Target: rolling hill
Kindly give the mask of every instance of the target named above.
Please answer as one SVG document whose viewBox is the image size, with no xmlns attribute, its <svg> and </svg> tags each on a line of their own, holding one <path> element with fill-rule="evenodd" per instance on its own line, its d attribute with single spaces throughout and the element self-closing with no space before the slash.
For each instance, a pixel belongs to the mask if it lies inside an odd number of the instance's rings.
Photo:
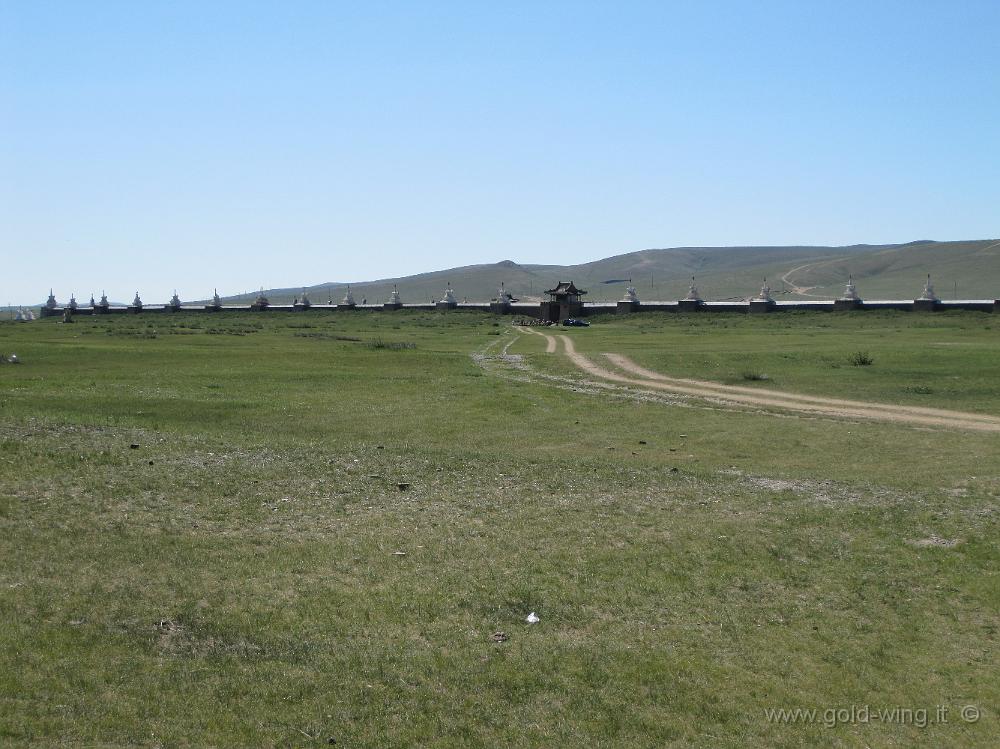
<svg viewBox="0 0 1000 749">
<path fill-rule="evenodd" d="M 753 247 L 686 247 L 642 250 L 575 265 L 520 264 L 510 260 L 430 272 L 412 276 L 350 283 L 357 302 L 384 303 L 396 284 L 404 302 L 426 302 L 439 299 L 449 282 L 460 300 L 481 301 L 495 297 L 501 283 L 517 297 L 527 300 L 538 299 L 559 280 L 569 279 L 588 291 L 588 301 L 610 301 L 620 298 L 630 278 L 643 300 L 673 300 L 685 296 L 693 275 L 703 297 L 708 300 L 742 299 L 755 294 L 766 277 L 777 299 L 831 299 L 840 295 L 848 276 L 852 274 L 862 296 L 871 299 L 911 299 L 920 295 L 926 275 L 930 272 L 941 298 L 1000 298 L 1000 239 L 940 242 L 926 240 L 902 244 L 884 245 Z M 305 286 L 313 303 L 337 302 L 345 295 L 346 282 L 327 282 Z M 287 303 L 302 293 L 302 287 L 266 290 L 271 303 Z M 230 302 L 247 301 L 247 295 L 226 298 Z"/>
</svg>

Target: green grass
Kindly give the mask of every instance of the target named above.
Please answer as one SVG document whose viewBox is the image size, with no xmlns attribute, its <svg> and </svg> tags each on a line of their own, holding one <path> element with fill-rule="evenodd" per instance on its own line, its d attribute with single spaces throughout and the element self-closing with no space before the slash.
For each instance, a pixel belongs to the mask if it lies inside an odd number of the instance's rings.
<svg viewBox="0 0 1000 749">
<path fill-rule="evenodd" d="M 521 362 L 493 357 L 514 338 L 506 319 L 480 315 L 359 314 L 330 316 L 173 315 L 0 325 L 0 353 L 16 352 L 23 363 L 0 367 L 0 743 L 7 745 L 313 746 L 413 746 L 916 745 L 991 746 L 997 733 L 997 498 L 1000 493 L 1000 436 L 727 411 L 694 401 L 673 404 L 590 390 L 563 358 L 544 354 L 542 338 L 522 336 L 509 349 Z M 592 328 L 568 331 L 584 354 L 617 351 L 662 372 L 747 384 L 743 372 L 767 372 L 757 386 L 1000 414 L 997 339 L 988 315 L 642 316 L 598 319 Z M 772 725 L 765 708 L 841 708 L 854 705 L 952 708 L 947 725 Z M 963 723 L 956 711 L 968 703 L 984 711 L 979 723 Z M 846 358 L 857 350 L 871 351 L 873 366 L 851 367 Z"/>
<path fill-rule="evenodd" d="M 997 383 L 1000 373 L 1000 322 L 989 313 L 952 312 L 928 315 L 899 312 L 866 312 L 862 314 L 784 312 L 758 316 L 715 313 L 695 315 L 635 315 L 625 321 L 605 316 L 591 329 L 570 331 L 582 353 L 620 352 L 649 368 L 679 376 L 736 383 L 745 371 L 765 372 L 770 380 L 761 387 L 892 403 L 928 406 L 1000 414 Z M 852 367 L 851 358 L 859 352 L 867 353 L 875 362 L 870 366 Z M 930 399 L 914 388 L 932 387 L 935 397 Z M 533 341 L 524 345 L 543 351 L 544 344 Z"/>
</svg>

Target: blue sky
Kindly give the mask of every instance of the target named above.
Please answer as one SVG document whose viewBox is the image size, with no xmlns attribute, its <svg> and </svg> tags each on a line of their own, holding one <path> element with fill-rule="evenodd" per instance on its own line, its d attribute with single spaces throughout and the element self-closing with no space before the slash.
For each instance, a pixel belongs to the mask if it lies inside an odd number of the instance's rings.
<svg viewBox="0 0 1000 749">
<path fill-rule="evenodd" d="M 106 291 L 113 300 L 165 301 L 176 287 L 183 300 L 256 288 L 371 279 L 481 262 L 577 262 L 645 248 L 689 245 L 874 243 L 1000 237 L 1000 2 L 453 2 L 60 2 L 0 0 L 0 303 L 38 303 L 52 285 L 61 299 Z"/>
</svg>

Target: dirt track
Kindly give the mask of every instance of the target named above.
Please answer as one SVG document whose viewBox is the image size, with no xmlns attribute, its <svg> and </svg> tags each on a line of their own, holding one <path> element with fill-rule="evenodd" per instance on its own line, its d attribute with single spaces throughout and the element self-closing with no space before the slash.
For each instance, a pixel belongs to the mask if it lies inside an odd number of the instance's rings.
<svg viewBox="0 0 1000 749">
<path fill-rule="evenodd" d="M 641 367 L 623 355 L 608 353 L 602 355 L 620 371 L 609 370 L 595 363 L 587 356 L 577 353 L 571 339 L 565 335 L 551 336 L 537 331 L 528 331 L 547 338 L 547 353 L 555 353 L 557 349 L 557 337 L 562 342 L 567 357 L 580 369 L 594 377 L 631 386 L 664 391 L 736 405 L 777 409 L 835 417 L 848 417 L 925 426 L 943 427 L 992 432 L 1000 432 L 1000 418 L 986 415 L 946 410 L 827 398 L 780 391 L 725 385 L 708 381 L 672 378 Z"/>
<path fill-rule="evenodd" d="M 827 299 L 833 298 L 830 294 L 824 295 L 819 295 L 808 293 L 817 287 L 813 286 L 803 287 L 797 285 L 791 279 L 792 274 L 805 269 L 827 262 L 832 262 L 842 258 L 838 256 L 833 258 L 825 258 L 804 264 L 791 269 L 781 276 L 780 280 L 790 288 L 791 293 L 801 296 L 816 298 Z"/>
<path fill-rule="evenodd" d="M 541 336 L 546 339 L 547 343 L 546 349 L 546 353 L 557 353 L 557 343 L 554 337 L 541 333 L 530 328 L 518 328 L 520 330 Z"/>
</svg>

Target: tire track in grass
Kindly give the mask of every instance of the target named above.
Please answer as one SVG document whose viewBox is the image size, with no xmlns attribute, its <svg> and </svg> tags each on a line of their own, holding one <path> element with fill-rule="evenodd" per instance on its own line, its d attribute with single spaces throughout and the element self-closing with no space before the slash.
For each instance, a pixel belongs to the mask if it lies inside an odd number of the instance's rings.
<svg viewBox="0 0 1000 749">
<path fill-rule="evenodd" d="M 738 386 L 730 386 L 712 382 L 679 378 L 672 378 L 640 366 L 627 357 L 619 354 L 605 353 L 605 357 L 619 368 L 644 378 L 657 381 L 707 387 L 723 392 L 730 392 L 757 395 L 773 395 L 792 401 L 842 408 L 860 408 L 911 416 L 944 418 L 952 420 L 973 421 L 1000 427 L 1000 418 L 988 415 L 924 407 L 889 404 L 814 396 L 782 391 L 774 391 Z"/>
<path fill-rule="evenodd" d="M 776 391 L 759 390 L 699 380 L 672 378 L 641 367 L 622 355 L 604 354 L 608 361 L 624 370 L 627 374 L 607 369 L 595 363 L 588 357 L 577 352 L 571 338 L 565 335 L 552 336 L 536 331 L 531 331 L 549 340 L 548 352 L 557 347 L 557 339 L 562 342 L 566 357 L 580 369 L 592 376 L 609 381 L 632 386 L 670 392 L 732 405 L 771 408 L 838 418 L 849 417 L 929 427 L 941 427 L 990 432 L 1000 432 L 1000 417 L 945 410 L 882 404 L 872 402 L 843 400 Z"/>
<path fill-rule="evenodd" d="M 555 338 L 534 330 L 529 327 L 518 327 L 519 330 L 541 336 L 546 339 L 547 343 L 545 353 L 550 353 L 548 354 L 556 353 L 557 349 L 557 343 Z"/>
</svg>

